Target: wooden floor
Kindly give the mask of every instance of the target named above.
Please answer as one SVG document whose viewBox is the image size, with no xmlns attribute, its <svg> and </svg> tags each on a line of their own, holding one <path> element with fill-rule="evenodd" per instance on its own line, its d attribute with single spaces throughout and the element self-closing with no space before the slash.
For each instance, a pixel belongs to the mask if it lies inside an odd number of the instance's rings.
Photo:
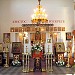
<svg viewBox="0 0 75 75">
<path fill-rule="evenodd" d="M 75 67 L 68 68 L 64 67 L 61 67 L 53 66 L 53 72 L 36 72 L 38 71 L 34 72 L 24 73 L 22 71 L 22 66 L 20 67 L 16 67 L 10 66 L 9 68 L 5 68 L 0 66 L 0 75 L 75 75 L 74 72 L 75 74 Z"/>
</svg>

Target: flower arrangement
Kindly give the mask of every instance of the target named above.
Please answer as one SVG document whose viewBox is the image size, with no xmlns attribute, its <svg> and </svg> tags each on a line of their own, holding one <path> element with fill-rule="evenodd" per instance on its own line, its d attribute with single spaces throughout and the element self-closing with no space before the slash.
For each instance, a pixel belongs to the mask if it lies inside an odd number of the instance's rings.
<svg viewBox="0 0 75 75">
<path fill-rule="evenodd" d="M 13 61 L 12 60 L 12 65 L 15 66 L 21 66 L 21 62 L 17 60 Z"/>
<path fill-rule="evenodd" d="M 62 60 L 55 63 L 57 64 L 55 65 L 60 66 L 64 66 L 65 64 L 66 63 Z"/>
<path fill-rule="evenodd" d="M 43 49 L 42 45 L 37 43 L 38 44 L 33 44 L 33 46 L 31 46 L 31 50 L 32 52 L 37 51 L 41 51 Z"/>
</svg>

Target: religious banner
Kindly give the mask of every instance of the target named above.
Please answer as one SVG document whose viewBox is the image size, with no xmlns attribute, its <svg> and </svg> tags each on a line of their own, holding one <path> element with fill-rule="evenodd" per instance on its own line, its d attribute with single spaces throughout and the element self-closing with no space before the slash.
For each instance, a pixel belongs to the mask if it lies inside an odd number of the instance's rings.
<svg viewBox="0 0 75 75">
<path fill-rule="evenodd" d="M 10 33 L 3 33 L 3 42 L 6 43 L 10 43 Z"/>
</svg>

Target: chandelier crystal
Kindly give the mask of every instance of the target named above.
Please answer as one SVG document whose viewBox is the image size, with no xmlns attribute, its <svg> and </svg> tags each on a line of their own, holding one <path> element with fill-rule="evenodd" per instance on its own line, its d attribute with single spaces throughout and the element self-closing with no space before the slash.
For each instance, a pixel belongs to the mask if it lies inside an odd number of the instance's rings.
<svg viewBox="0 0 75 75">
<path fill-rule="evenodd" d="M 39 4 L 35 10 L 34 8 L 34 14 L 32 16 L 32 20 L 31 20 L 33 24 L 37 24 L 36 23 L 38 24 L 43 23 L 48 23 L 47 16 L 46 12 L 45 14 L 45 8 L 44 10 L 40 4 L 40 1 L 42 0 L 38 0 Z"/>
</svg>

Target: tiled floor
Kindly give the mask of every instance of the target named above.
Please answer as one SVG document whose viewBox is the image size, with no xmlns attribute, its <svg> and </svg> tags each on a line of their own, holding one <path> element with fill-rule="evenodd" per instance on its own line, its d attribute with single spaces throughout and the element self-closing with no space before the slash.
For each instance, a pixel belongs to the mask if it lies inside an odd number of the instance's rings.
<svg viewBox="0 0 75 75">
<path fill-rule="evenodd" d="M 22 66 L 20 67 L 15 67 L 11 66 L 8 68 L 0 67 L 0 75 L 75 75 L 75 67 L 68 68 L 64 67 L 59 67 L 53 66 L 53 72 L 35 72 L 23 73 L 22 70 Z"/>
</svg>

